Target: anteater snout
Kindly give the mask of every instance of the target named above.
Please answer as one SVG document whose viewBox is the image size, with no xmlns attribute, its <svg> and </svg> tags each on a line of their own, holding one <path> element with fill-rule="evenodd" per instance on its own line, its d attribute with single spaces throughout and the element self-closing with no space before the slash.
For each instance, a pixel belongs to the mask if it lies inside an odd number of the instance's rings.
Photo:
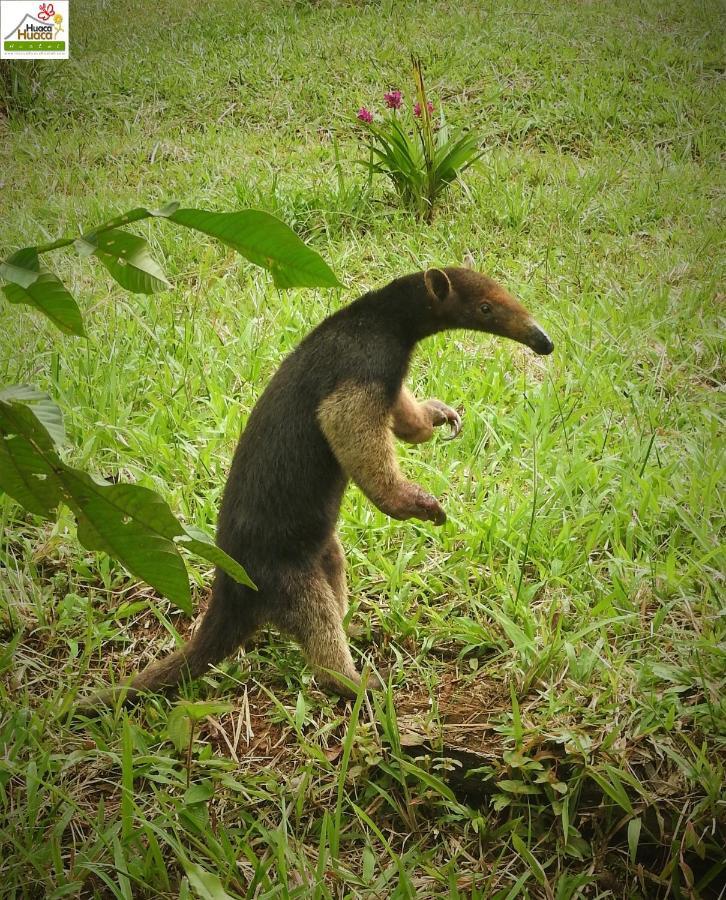
<svg viewBox="0 0 726 900">
<path fill-rule="evenodd" d="M 535 352 L 541 355 L 548 355 L 552 353 L 554 349 L 554 345 L 552 341 L 545 331 L 536 323 L 532 323 L 530 330 L 528 344 Z"/>
</svg>

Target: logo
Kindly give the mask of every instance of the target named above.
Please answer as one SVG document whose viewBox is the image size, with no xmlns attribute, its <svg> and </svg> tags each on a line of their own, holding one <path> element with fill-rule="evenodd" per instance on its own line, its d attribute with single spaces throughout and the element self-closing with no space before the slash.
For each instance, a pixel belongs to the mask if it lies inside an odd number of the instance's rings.
<svg viewBox="0 0 726 900">
<path fill-rule="evenodd" d="M 53 2 L 28 2 L 28 0 L 0 0 L 0 59 L 69 59 L 69 0 L 53 0 Z"/>
</svg>

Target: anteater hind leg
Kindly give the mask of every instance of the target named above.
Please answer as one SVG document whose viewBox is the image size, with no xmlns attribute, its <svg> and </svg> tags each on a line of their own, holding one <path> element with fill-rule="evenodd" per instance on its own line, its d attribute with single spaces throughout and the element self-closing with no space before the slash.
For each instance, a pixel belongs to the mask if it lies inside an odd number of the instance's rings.
<svg viewBox="0 0 726 900">
<path fill-rule="evenodd" d="M 348 611 L 348 589 L 345 570 L 345 554 L 338 535 L 333 532 L 321 559 L 321 564 L 327 580 L 337 601 L 340 612 L 342 622 Z M 372 672 L 368 677 L 367 685 L 368 689 L 379 689 L 383 687 L 383 682 Z"/>
<path fill-rule="evenodd" d="M 343 627 L 341 606 L 327 578 L 325 570 L 320 566 L 311 571 L 297 574 L 287 580 L 282 590 L 274 621 L 277 626 L 299 643 L 320 683 L 344 697 L 355 697 L 355 692 L 335 676 L 337 672 L 356 685 L 361 681 L 353 661 Z"/>
<path fill-rule="evenodd" d="M 345 557 L 343 547 L 337 534 L 333 532 L 321 558 L 321 565 L 338 604 L 342 619 L 346 615 L 348 608 L 348 591 L 345 570 Z"/>
</svg>

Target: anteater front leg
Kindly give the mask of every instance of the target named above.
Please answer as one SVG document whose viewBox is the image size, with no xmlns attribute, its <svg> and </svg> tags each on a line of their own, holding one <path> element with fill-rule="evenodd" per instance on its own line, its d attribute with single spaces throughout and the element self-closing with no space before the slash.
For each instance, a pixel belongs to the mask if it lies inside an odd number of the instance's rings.
<svg viewBox="0 0 726 900">
<path fill-rule="evenodd" d="M 344 472 L 380 510 L 397 519 L 418 518 L 441 526 L 446 520 L 446 515 L 437 500 L 418 485 L 405 479 L 399 469 L 391 430 L 393 416 L 382 385 L 345 383 L 319 405 L 318 418 L 322 431 Z"/>
<path fill-rule="evenodd" d="M 393 430 L 396 437 L 409 443 L 421 443 L 429 440 L 432 436 L 435 427 L 447 424 L 451 427 L 450 439 L 454 438 L 459 434 L 461 427 L 461 417 L 455 410 L 438 400 L 433 399 L 422 402 L 418 402 L 409 390 L 404 385 L 392 410 L 393 420 Z"/>
</svg>

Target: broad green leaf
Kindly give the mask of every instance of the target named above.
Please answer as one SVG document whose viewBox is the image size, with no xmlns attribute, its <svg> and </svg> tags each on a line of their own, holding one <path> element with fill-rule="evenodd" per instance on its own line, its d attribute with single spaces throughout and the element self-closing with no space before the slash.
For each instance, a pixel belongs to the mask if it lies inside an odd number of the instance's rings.
<svg viewBox="0 0 726 900">
<path fill-rule="evenodd" d="M 492 800 L 492 804 L 495 811 L 501 811 L 507 807 L 511 806 L 512 802 L 511 798 L 504 794 L 494 794 Z"/>
<path fill-rule="evenodd" d="M 0 396 L 0 488 L 31 512 L 50 518 L 60 502 L 65 503 L 76 516 L 79 541 L 88 549 L 103 551 L 123 564 L 130 572 L 148 583 L 186 612 L 191 614 L 191 599 L 187 573 L 175 540 L 180 537 L 188 549 L 221 566 L 234 578 L 253 587 L 244 569 L 213 544 L 210 538 L 196 528 L 185 529 L 172 513 L 166 501 L 154 492 L 139 485 L 111 484 L 66 465 L 56 453 L 54 440 L 62 437 L 62 420 L 59 409 L 43 394 L 29 385 L 5 389 Z"/>
<path fill-rule="evenodd" d="M 208 716 L 217 715 L 221 715 L 232 710 L 233 706 L 229 703 L 221 701 L 180 701 L 177 707 L 183 709 L 185 715 L 192 721 L 200 721 Z"/>
<path fill-rule="evenodd" d="M 242 566 L 214 543 L 212 539 L 204 532 L 193 526 L 184 526 L 184 533 L 176 538 L 177 544 L 184 547 L 199 556 L 218 566 L 230 575 L 237 581 L 256 590 L 256 586 Z"/>
<path fill-rule="evenodd" d="M 98 232 L 92 232 L 78 239 L 74 243 L 80 256 L 94 255 L 101 261 L 115 280 L 127 290 L 133 293 L 150 294 L 168 289 L 171 286 L 159 264 L 151 257 L 149 245 L 146 240 L 138 236 L 119 229 L 112 228 Z"/>
<path fill-rule="evenodd" d="M 286 224 L 271 214 L 259 210 L 249 209 L 231 213 L 221 213 L 192 209 L 180 209 L 168 216 L 170 221 L 202 232 L 221 241 L 239 252 L 251 262 L 271 271 L 275 285 L 281 289 L 293 287 L 338 287 L 340 283 L 332 271 L 319 254 L 307 246 Z"/>
<path fill-rule="evenodd" d="M 7 281 L 27 289 L 38 279 L 40 272 L 38 255 L 35 247 L 30 247 L 19 250 L 8 259 L 0 264 L 0 277 Z"/>
<path fill-rule="evenodd" d="M 81 337 L 85 336 L 80 310 L 75 300 L 58 278 L 52 272 L 42 271 L 35 282 L 27 289 L 10 283 L 3 286 L 3 291 L 8 301 L 14 304 L 23 304 L 30 305 L 50 319 L 57 328 L 64 333 Z"/>
<path fill-rule="evenodd" d="M 30 408 L 21 402 L 14 402 L 0 399 L 0 490 L 8 494 L 30 512 L 50 519 L 61 498 L 62 492 L 53 468 L 63 466 L 56 454 L 51 437 Z"/>
<path fill-rule="evenodd" d="M 183 801 L 184 805 L 191 805 L 205 803 L 213 797 L 214 793 L 214 786 L 212 780 L 208 780 L 197 784 L 191 785 L 184 794 Z"/>
<path fill-rule="evenodd" d="M 207 871 L 197 864 L 187 860 L 183 860 L 183 866 L 192 889 L 201 900 L 234 900 L 224 889 L 220 878 L 215 874 Z"/>
<path fill-rule="evenodd" d="M 104 551 L 119 561 L 131 572 L 148 583 L 187 612 L 191 612 L 190 591 L 186 569 L 172 538 L 184 532 L 165 501 L 151 490 L 137 485 L 114 485 L 95 480 L 85 473 L 65 465 L 56 453 L 51 436 L 30 408 L 23 403 L 0 400 L 0 488 L 31 512 L 49 518 L 62 500 L 73 512 L 78 524 L 78 538 L 87 549 Z"/>
<path fill-rule="evenodd" d="M 364 846 L 362 856 L 362 878 L 364 883 L 372 884 L 377 863 L 376 856 L 368 846 Z"/>
<path fill-rule="evenodd" d="M 497 787 L 509 793 L 520 795 L 533 795 L 540 794 L 541 790 L 537 787 L 520 781 L 504 779 L 496 783 Z"/>
<path fill-rule="evenodd" d="M 185 566 L 172 539 L 183 531 L 164 499 L 152 491 L 139 485 L 101 483 L 83 472 L 65 466 L 61 476 L 65 489 L 64 500 L 74 513 L 77 519 L 79 540 L 87 549 L 103 551 L 119 561 L 131 572 L 177 604 L 185 612 L 191 615 L 192 609 L 188 578 Z"/>
<path fill-rule="evenodd" d="M 232 709 L 232 704 L 216 701 L 181 701 L 174 707 L 167 720 L 167 735 L 179 753 L 187 748 L 192 734 L 192 723 L 199 721 L 211 715 L 219 715 L 228 712 Z"/>
<path fill-rule="evenodd" d="M 38 419 L 48 432 L 52 440 L 56 446 L 62 446 L 65 442 L 65 432 L 62 413 L 61 409 L 51 399 L 48 395 L 31 385 L 13 385 L 0 390 L 0 400 L 8 402 L 16 402 L 25 404 Z"/>
<path fill-rule="evenodd" d="M 30 305 L 48 317 L 62 332 L 79 336 L 85 336 L 80 310 L 75 300 L 62 283 L 54 274 L 40 267 L 39 259 L 35 248 L 25 248 L 16 253 L 0 267 L 0 274 L 10 282 L 3 286 L 3 291 L 10 303 Z M 29 283 L 29 278 L 34 273 L 35 277 Z"/>
<path fill-rule="evenodd" d="M 188 746 L 191 735 L 191 721 L 185 710 L 182 706 L 176 706 L 168 716 L 166 730 L 168 736 L 178 753 L 183 752 Z"/>
</svg>

